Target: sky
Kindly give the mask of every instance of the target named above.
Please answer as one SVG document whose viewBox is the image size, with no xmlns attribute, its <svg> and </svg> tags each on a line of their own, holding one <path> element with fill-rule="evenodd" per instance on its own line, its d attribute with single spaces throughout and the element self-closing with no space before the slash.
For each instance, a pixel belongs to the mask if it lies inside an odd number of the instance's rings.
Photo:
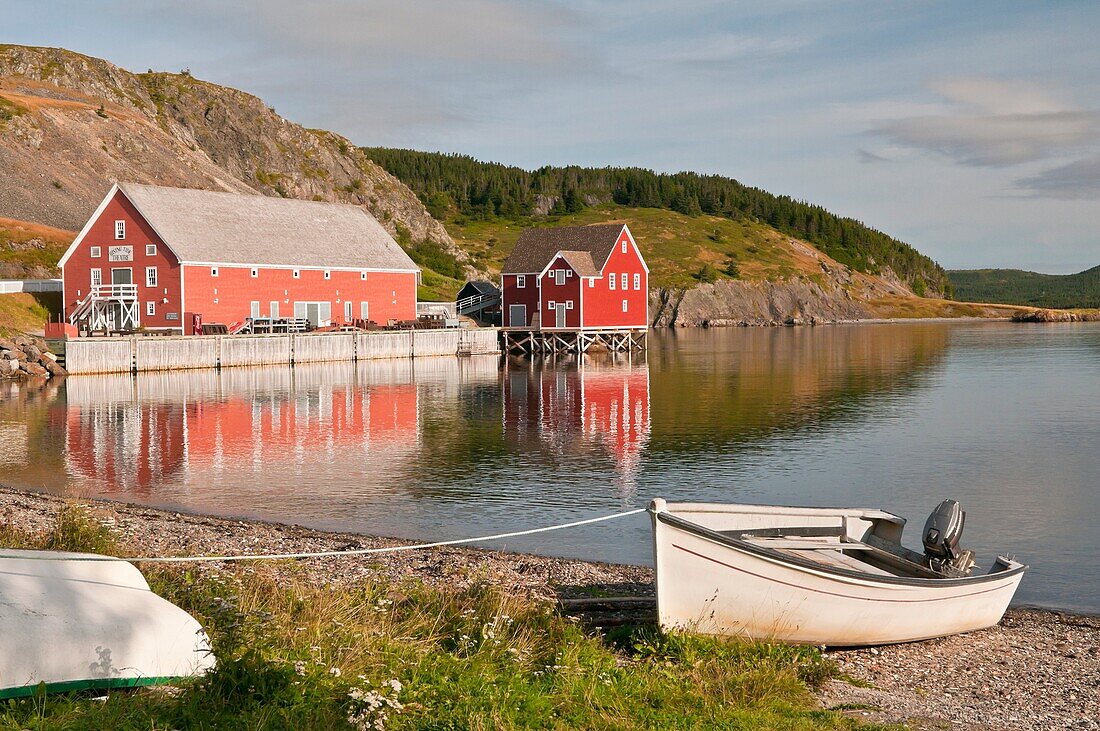
<svg viewBox="0 0 1100 731">
<path fill-rule="evenodd" d="M 63 47 L 106 59 L 132 71 L 189 69 L 196 77 L 252 92 L 295 123 L 337 131 L 359 144 L 445 151 L 531 168 L 547 164 L 637 165 L 665 172 L 684 170 L 729 175 L 747 184 L 814 202 L 896 236 L 950 268 L 1011 267 L 1053 273 L 1080 271 L 1100 263 L 1100 2 L 890 2 L 570 0 L 536 2 L 493 0 L 232 0 L 57 0 L 0 0 L 0 42 Z"/>
</svg>

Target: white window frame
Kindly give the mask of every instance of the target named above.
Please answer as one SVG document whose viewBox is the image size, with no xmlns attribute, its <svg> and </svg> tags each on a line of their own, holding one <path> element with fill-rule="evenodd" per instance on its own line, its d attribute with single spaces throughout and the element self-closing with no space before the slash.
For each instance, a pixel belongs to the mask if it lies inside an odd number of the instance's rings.
<svg viewBox="0 0 1100 731">
<path fill-rule="evenodd" d="M 627 253 L 628 247 L 628 242 L 625 238 L 621 243 L 621 253 Z"/>
<path fill-rule="evenodd" d="M 628 299 L 623 299 L 622 302 L 622 312 L 627 314 L 628 310 Z"/>
<path fill-rule="evenodd" d="M 609 284 L 609 290 L 614 291 L 616 288 L 617 278 L 615 274 L 611 273 L 608 280 Z"/>
<path fill-rule="evenodd" d="M 279 301 L 275 300 L 271 300 L 269 303 L 269 316 L 273 319 L 279 319 Z"/>
<path fill-rule="evenodd" d="M 526 275 L 516 275 L 516 288 L 526 288 Z"/>
<path fill-rule="evenodd" d="M 595 284 L 595 277 L 592 277 L 588 279 L 588 284 L 589 288 L 594 288 Z"/>
<path fill-rule="evenodd" d="M 360 318 L 365 321 L 369 319 L 369 301 L 360 301 Z"/>
<path fill-rule="evenodd" d="M 91 246 L 89 252 L 90 258 L 101 258 L 102 254 L 101 246 Z"/>
<path fill-rule="evenodd" d="M 629 289 L 629 279 L 627 273 L 623 272 L 620 276 L 621 285 L 621 289 L 625 291 Z"/>
<path fill-rule="evenodd" d="M 294 269 L 292 273 L 292 277 L 295 279 L 300 279 L 300 277 L 301 273 L 299 269 Z"/>
<path fill-rule="evenodd" d="M 115 240 L 125 240 L 126 236 L 126 220 L 114 220 L 114 226 Z"/>
<path fill-rule="evenodd" d="M 260 301 L 250 301 L 250 316 L 253 320 L 262 317 L 261 305 Z"/>
<path fill-rule="evenodd" d="M 258 268 L 254 267 L 253 266 L 250 270 L 250 276 L 253 278 L 258 278 Z"/>
<path fill-rule="evenodd" d="M 573 271 L 568 269 L 566 271 L 565 269 L 565 274 L 566 278 L 571 278 L 573 275 Z"/>
<path fill-rule="evenodd" d="M 210 273 L 211 277 L 218 277 L 219 275 L 219 268 L 217 267 L 211 267 Z"/>
<path fill-rule="evenodd" d="M 90 271 L 90 283 L 92 288 L 102 286 L 102 268 L 92 268 Z"/>
<path fill-rule="evenodd" d="M 145 267 L 145 278 L 147 287 L 158 287 L 158 272 L 157 267 Z"/>
<path fill-rule="evenodd" d="M 367 278 L 367 272 L 365 271 L 361 271 L 360 274 L 361 276 L 361 280 L 365 281 Z"/>
<path fill-rule="evenodd" d="M 326 280 L 330 280 L 331 278 L 331 271 L 329 270 L 324 270 L 324 279 Z"/>
<path fill-rule="evenodd" d="M 559 286 L 564 286 L 565 280 L 566 270 L 560 269 L 554 271 L 555 277 L 555 284 Z"/>
<path fill-rule="evenodd" d="M 568 310 L 572 310 L 573 308 L 573 301 L 571 300 L 567 300 L 565 304 L 566 304 L 566 309 Z"/>
<path fill-rule="evenodd" d="M 156 302 L 152 300 L 146 302 L 146 316 L 156 316 Z"/>
<path fill-rule="evenodd" d="M 634 273 L 633 278 L 633 290 L 641 290 L 641 277 L 640 273 Z"/>
<path fill-rule="evenodd" d="M 157 252 L 156 248 L 156 244 L 146 244 L 145 250 L 146 256 L 156 256 Z"/>
<path fill-rule="evenodd" d="M 548 309 L 552 311 L 556 309 L 556 301 L 552 300 L 548 301 Z"/>
</svg>

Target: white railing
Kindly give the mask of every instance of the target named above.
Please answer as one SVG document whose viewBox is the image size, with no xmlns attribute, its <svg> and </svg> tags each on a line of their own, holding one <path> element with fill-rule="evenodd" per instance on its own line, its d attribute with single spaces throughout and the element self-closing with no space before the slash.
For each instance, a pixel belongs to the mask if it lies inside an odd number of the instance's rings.
<svg viewBox="0 0 1100 731">
<path fill-rule="evenodd" d="M 16 279 L 14 280 L 0 280 L 0 293 L 39 292 L 62 292 L 62 279 Z"/>
<path fill-rule="evenodd" d="M 416 308 L 416 313 L 418 317 L 422 315 L 441 315 L 448 318 L 453 319 L 457 318 L 456 304 L 453 302 L 418 302 Z"/>
<path fill-rule="evenodd" d="M 137 284 L 103 284 L 92 287 L 90 294 L 93 298 L 119 300 L 137 300 Z"/>
<path fill-rule="evenodd" d="M 458 300 L 455 304 L 456 311 L 460 314 L 465 314 L 479 310 L 496 303 L 500 300 L 500 294 L 481 294 L 474 295 Z"/>
</svg>

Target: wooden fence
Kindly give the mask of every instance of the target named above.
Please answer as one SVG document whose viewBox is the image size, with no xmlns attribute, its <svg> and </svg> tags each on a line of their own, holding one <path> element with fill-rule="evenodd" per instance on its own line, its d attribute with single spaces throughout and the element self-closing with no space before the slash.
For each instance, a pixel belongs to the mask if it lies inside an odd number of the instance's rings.
<svg viewBox="0 0 1100 731">
<path fill-rule="evenodd" d="M 67 341 L 65 351 L 65 367 L 71 374 L 92 373 L 116 373 L 342 361 L 448 355 L 452 356 L 500 353 L 498 330 L 491 328 L 476 329 L 423 330 L 372 332 L 274 335 L 160 336 L 139 336 L 100 338 L 80 338 Z"/>
</svg>

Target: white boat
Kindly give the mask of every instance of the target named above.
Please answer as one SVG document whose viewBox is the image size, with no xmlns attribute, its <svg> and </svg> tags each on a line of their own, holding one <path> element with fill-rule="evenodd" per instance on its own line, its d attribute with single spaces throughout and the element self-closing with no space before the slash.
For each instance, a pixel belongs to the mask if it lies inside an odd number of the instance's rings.
<svg viewBox="0 0 1100 731">
<path fill-rule="evenodd" d="M 32 694 L 41 682 L 51 691 L 128 687 L 154 684 L 203 673 L 215 665 L 208 638 L 192 615 L 153 593 L 139 569 L 121 559 L 98 561 L 76 560 L 90 554 L 2 549 L 0 559 L 0 699 Z"/>
<path fill-rule="evenodd" d="M 852 646 L 908 642 L 981 629 L 1000 622 L 1027 566 L 999 555 L 985 574 L 973 573 L 973 554 L 957 546 L 965 515 L 955 501 L 945 501 L 930 516 L 923 535 L 924 555 L 900 545 L 905 519 L 875 509 L 829 509 L 705 503 L 670 503 L 658 498 L 648 506 L 653 521 L 658 617 L 663 628 L 708 634 L 830 646 Z"/>
</svg>

